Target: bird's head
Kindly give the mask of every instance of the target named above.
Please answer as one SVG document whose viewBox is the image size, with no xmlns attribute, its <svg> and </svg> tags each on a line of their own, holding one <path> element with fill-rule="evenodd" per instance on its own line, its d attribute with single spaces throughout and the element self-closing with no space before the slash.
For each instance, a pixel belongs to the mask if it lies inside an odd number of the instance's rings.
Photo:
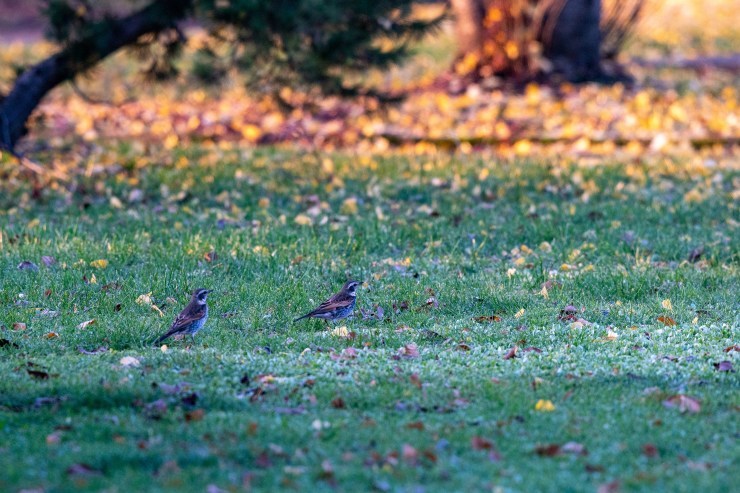
<svg viewBox="0 0 740 493">
<path fill-rule="evenodd" d="M 356 291 L 361 282 L 359 281 L 349 280 L 351 281 L 347 281 L 343 287 L 343 291 L 347 294 L 353 297 L 357 295 Z"/>
<path fill-rule="evenodd" d="M 194 291 L 192 295 L 192 299 L 196 301 L 197 303 L 201 304 L 205 304 L 208 294 L 213 291 L 212 290 L 202 289 L 204 288 L 199 288 Z"/>
</svg>

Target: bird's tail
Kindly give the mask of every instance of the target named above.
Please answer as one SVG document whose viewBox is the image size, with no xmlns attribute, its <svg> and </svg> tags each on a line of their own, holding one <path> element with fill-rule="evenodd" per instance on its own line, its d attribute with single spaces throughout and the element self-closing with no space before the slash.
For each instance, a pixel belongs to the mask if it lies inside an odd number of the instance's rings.
<svg viewBox="0 0 740 493">
<path fill-rule="evenodd" d="M 158 345 L 165 340 L 171 335 L 169 334 L 164 334 L 156 339 L 153 343 L 153 345 Z"/>
<path fill-rule="evenodd" d="M 312 314 L 313 313 L 308 313 L 304 315 L 293 320 L 293 323 L 295 323 L 303 319 L 310 317 Z"/>
</svg>

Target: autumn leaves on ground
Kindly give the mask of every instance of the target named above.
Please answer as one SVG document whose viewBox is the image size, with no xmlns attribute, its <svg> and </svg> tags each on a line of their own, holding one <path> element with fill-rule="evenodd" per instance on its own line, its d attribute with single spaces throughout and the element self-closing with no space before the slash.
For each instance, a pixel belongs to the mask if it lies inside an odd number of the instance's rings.
<svg viewBox="0 0 740 493">
<path fill-rule="evenodd" d="M 730 491 L 737 471 L 738 356 L 740 349 L 738 233 L 738 128 L 736 75 L 662 72 L 659 84 L 647 79 L 637 88 L 587 86 L 552 89 L 532 85 L 521 92 L 414 93 L 400 107 L 379 110 L 371 100 L 329 100 L 316 112 L 279 113 L 270 103 L 252 101 L 239 88 L 184 90 L 182 85 L 128 87 L 129 93 L 105 93 L 106 77 L 133 76 L 130 64 L 110 64 L 81 85 L 86 92 L 119 101 L 137 98 L 117 108 L 86 102 L 64 87 L 43 104 L 23 151 L 52 166 L 43 171 L 3 155 L 0 172 L 0 491 L 132 490 L 391 491 Z M 194 341 L 172 339 L 153 347 L 197 287 L 209 288 L 210 320 Z M 326 326 L 318 320 L 291 321 L 335 292 L 348 277 L 362 280 L 354 318 Z M 377 84 L 421 84 L 437 45 L 421 45 L 414 63 Z M 35 44 L 6 46 L 0 53 L 6 60 L 39 55 L 47 48 Z M 680 42 L 655 29 L 637 40 L 659 51 Z M 469 138 L 477 133 L 499 139 L 485 145 Z"/>
</svg>

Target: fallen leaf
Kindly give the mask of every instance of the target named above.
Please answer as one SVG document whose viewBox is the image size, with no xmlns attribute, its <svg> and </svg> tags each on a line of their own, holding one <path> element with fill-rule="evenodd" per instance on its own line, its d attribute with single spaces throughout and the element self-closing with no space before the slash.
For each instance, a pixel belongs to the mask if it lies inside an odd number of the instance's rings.
<svg viewBox="0 0 740 493">
<path fill-rule="evenodd" d="M 474 317 L 473 320 L 480 323 L 491 322 L 499 322 L 502 320 L 500 316 L 496 315 L 492 315 L 488 316 L 482 316 Z"/>
<path fill-rule="evenodd" d="M 597 489 L 597 493 L 618 493 L 621 487 L 621 484 L 619 480 L 613 480 L 613 481 L 599 485 Z"/>
<path fill-rule="evenodd" d="M 459 343 L 461 344 L 458 344 L 457 348 L 462 351 L 470 351 L 471 349 L 471 348 L 468 344 L 464 343 Z"/>
<path fill-rule="evenodd" d="M 90 319 L 92 320 L 85 321 L 81 323 L 76 327 L 79 329 L 84 329 L 87 327 L 96 323 L 96 319 Z"/>
<path fill-rule="evenodd" d="M 332 407 L 336 409 L 345 409 L 346 405 L 344 401 L 341 397 L 335 397 L 331 402 Z"/>
<path fill-rule="evenodd" d="M 91 350 L 87 350 L 82 347 L 77 348 L 79 353 L 87 355 L 95 355 L 104 353 L 108 351 L 108 348 L 104 346 L 100 346 L 95 349 Z"/>
<path fill-rule="evenodd" d="M 539 354 L 543 352 L 542 351 L 540 348 L 532 346 L 528 347 L 526 347 L 522 349 L 522 352 L 534 352 Z"/>
<path fill-rule="evenodd" d="M 519 346 L 515 345 L 503 356 L 503 359 L 506 360 L 516 358 L 518 347 Z"/>
<path fill-rule="evenodd" d="M 136 367 L 140 366 L 140 362 L 137 358 L 130 356 L 126 356 L 122 358 L 121 358 L 119 362 L 122 366 L 128 367 L 131 366 Z"/>
<path fill-rule="evenodd" d="M 41 259 L 43 264 L 47 267 L 49 267 L 57 263 L 57 260 L 52 256 L 42 256 Z"/>
<path fill-rule="evenodd" d="M 202 409 L 193 409 L 195 410 L 188 411 L 184 413 L 185 421 L 190 422 L 201 421 L 205 415 L 205 411 Z"/>
<path fill-rule="evenodd" d="M 724 360 L 718 363 L 713 363 L 715 370 L 722 372 L 734 372 L 733 365 L 731 361 L 728 360 Z"/>
<path fill-rule="evenodd" d="M 47 333 L 43 336 L 44 338 L 49 339 L 59 338 L 61 336 L 56 332 L 52 331 Z"/>
<path fill-rule="evenodd" d="M 658 449 L 655 445 L 651 443 L 648 443 L 643 445 L 642 450 L 643 455 L 644 455 L 649 458 L 657 457 L 659 453 Z"/>
<path fill-rule="evenodd" d="M 682 394 L 677 394 L 663 401 L 663 406 L 671 408 L 677 408 L 682 413 L 686 413 L 686 412 L 694 414 L 699 413 L 701 409 L 700 401 L 698 399 Z"/>
<path fill-rule="evenodd" d="M 551 402 L 553 401 L 540 399 L 541 400 L 538 400 L 535 406 L 535 410 L 537 411 L 544 412 L 551 412 L 555 410 L 555 405 Z"/>
<path fill-rule="evenodd" d="M 39 270 L 38 266 L 34 263 L 30 261 L 22 261 L 22 262 L 18 264 L 17 268 L 20 270 L 28 270 L 37 271 Z"/>
<path fill-rule="evenodd" d="M 735 345 L 726 347 L 723 351 L 727 353 L 735 351 L 736 352 L 740 352 L 740 345 L 736 345 L 738 344 Z"/>
<path fill-rule="evenodd" d="M 204 259 L 209 263 L 213 262 L 217 260 L 218 256 L 216 252 L 212 250 L 213 251 L 206 252 L 204 255 Z"/>
<path fill-rule="evenodd" d="M 669 299 L 665 299 L 661 302 L 661 306 L 665 309 L 671 311 L 673 310 L 672 304 L 670 300 Z"/>
<path fill-rule="evenodd" d="M 35 379 L 42 380 L 48 380 L 50 376 L 48 372 L 40 370 L 36 370 L 30 369 L 27 368 L 26 370 L 29 376 L 30 376 Z"/>
<path fill-rule="evenodd" d="M 675 320 L 670 317 L 666 316 L 661 316 L 656 319 L 661 322 L 666 326 L 676 326 L 677 324 Z"/>
<path fill-rule="evenodd" d="M 548 444 L 546 445 L 538 445 L 534 448 L 536 454 L 541 456 L 548 457 L 553 457 L 559 455 L 561 450 L 561 446 L 557 444 Z"/>
<path fill-rule="evenodd" d="M 25 323 L 21 322 L 15 322 L 12 327 L 14 331 L 15 330 L 26 330 L 27 326 Z"/>
<path fill-rule="evenodd" d="M 704 252 L 704 247 L 703 245 L 699 245 L 690 251 L 689 256 L 688 254 L 687 260 L 692 263 L 695 263 L 700 260 L 700 259 Z"/>
<path fill-rule="evenodd" d="M 414 358 L 419 357 L 420 354 L 417 346 L 414 342 L 401 347 L 398 351 L 398 355 L 404 358 L 410 359 Z"/>
<path fill-rule="evenodd" d="M 346 326 L 341 326 L 336 328 L 331 331 L 331 335 L 345 338 L 349 336 L 349 332 Z"/>
<path fill-rule="evenodd" d="M 580 455 L 584 456 L 589 454 L 588 453 L 584 445 L 577 442 L 571 442 L 564 443 L 561 447 L 561 452 L 576 455 Z"/>
<path fill-rule="evenodd" d="M 100 269 L 105 269 L 108 265 L 108 261 L 105 259 L 97 259 L 99 260 L 95 260 L 90 263 L 90 266 Z"/>
<path fill-rule="evenodd" d="M 99 476 L 103 474 L 91 466 L 87 464 L 81 463 L 73 464 L 66 469 L 66 474 L 72 476 Z"/>
<path fill-rule="evenodd" d="M 478 436 L 473 436 L 471 439 L 471 445 L 474 450 L 490 450 L 494 448 L 493 442 L 485 438 Z"/>
<path fill-rule="evenodd" d="M 423 431 L 424 430 L 424 426 L 423 422 L 419 421 L 415 421 L 415 422 L 408 423 L 405 427 L 409 429 L 415 429 L 419 431 Z"/>
<path fill-rule="evenodd" d="M 5 347 L 19 348 L 19 346 L 8 339 L 3 338 L 1 339 L 0 340 L 0 348 Z"/>
<path fill-rule="evenodd" d="M 308 215 L 304 214 L 299 214 L 294 218 L 294 222 L 299 225 L 304 226 L 309 226 L 313 224 L 313 220 Z"/>
</svg>

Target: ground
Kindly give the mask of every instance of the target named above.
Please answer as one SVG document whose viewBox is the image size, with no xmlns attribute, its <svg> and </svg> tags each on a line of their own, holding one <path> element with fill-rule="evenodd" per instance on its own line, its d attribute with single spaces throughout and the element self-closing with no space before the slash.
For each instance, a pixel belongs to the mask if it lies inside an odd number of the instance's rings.
<svg viewBox="0 0 740 493">
<path fill-rule="evenodd" d="M 264 491 L 289 490 L 345 491 L 731 491 L 738 469 L 739 252 L 738 74 L 705 68 L 690 71 L 650 66 L 677 59 L 733 54 L 739 37 L 731 1 L 649 1 L 649 10 L 622 58 L 636 78 L 636 86 L 528 86 L 512 91 L 478 86 L 454 95 L 431 84 L 455 54 L 447 30 L 415 47 L 411 62 L 388 73 L 370 72 L 366 81 L 375 88 L 406 91 L 406 100 L 384 108 L 373 98 L 321 100 L 286 112 L 275 100 L 249 93 L 235 74 L 219 86 L 203 87 L 184 72 L 174 84 L 142 84 L 135 59 L 118 54 L 92 73 L 50 93 L 30 122 L 30 134 L 18 147 L 31 160 L 0 154 L 0 491 Z M 29 13 L 0 0 L 0 11 L 17 15 L 0 35 L 0 93 L 10 89 L 18 65 L 39 59 L 54 50 L 24 23 Z M 153 345 L 198 287 L 209 288 L 210 320 L 196 338 Z M 291 321 L 328 297 L 349 277 L 362 280 L 355 317 L 326 327 L 320 320 Z M 298 103 L 304 95 L 296 89 L 282 96 Z"/>
<path fill-rule="evenodd" d="M 134 150 L 119 149 L 121 165 L 89 171 L 73 193 L 49 189 L 34 193 L 31 184 L 6 185 L 0 220 L 1 298 L 0 489 L 139 489 L 238 490 L 248 485 L 257 490 L 287 489 L 417 491 L 500 489 L 504 491 L 730 490 L 737 464 L 738 251 L 737 168 L 676 162 L 591 165 L 565 161 L 506 161 L 492 155 L 382 156 L 325 155 L 281 150 L 204 150 L 194 147 L 175 151 L 169 163 L 137 169 Z M 210 321 L 194 341 L 167 341 L 167 348 L 151 346 L 198 287 L 212 288 Z M 363 279 L 355 318 L 325 329 L 322 321 L 290 322 L 336 290 L 347 277 Z"/>
</svg>

